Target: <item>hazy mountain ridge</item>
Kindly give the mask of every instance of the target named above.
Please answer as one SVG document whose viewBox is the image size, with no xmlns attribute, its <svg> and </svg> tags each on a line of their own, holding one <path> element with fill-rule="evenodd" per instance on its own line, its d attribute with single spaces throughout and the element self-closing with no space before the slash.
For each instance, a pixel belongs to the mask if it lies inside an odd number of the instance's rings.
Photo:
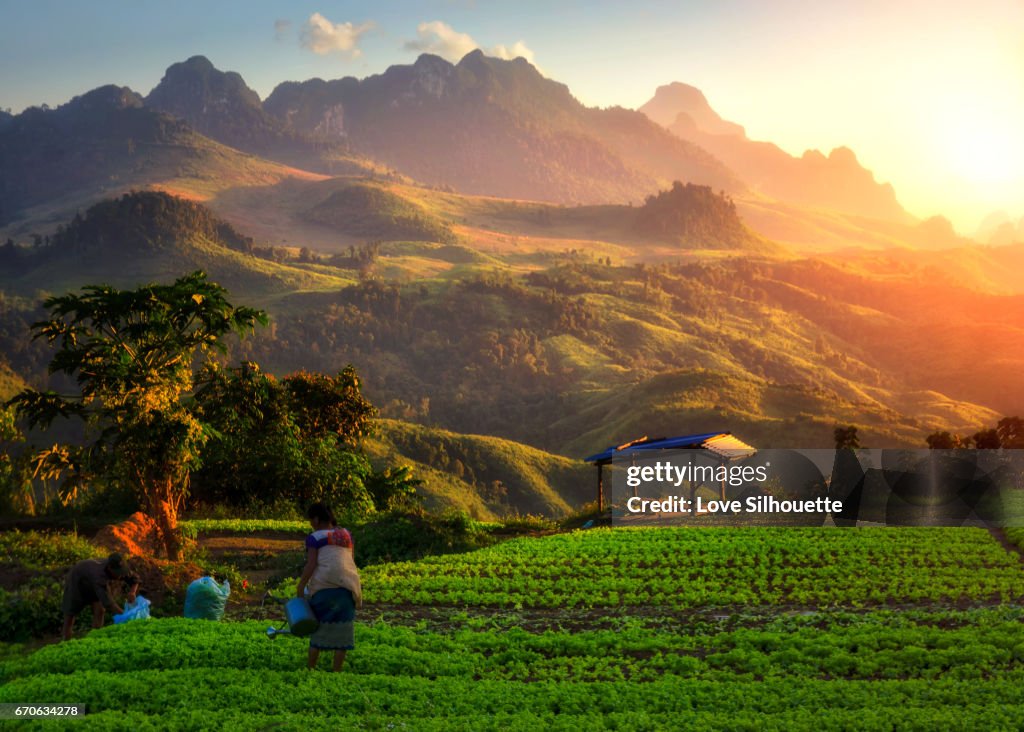
<svg viewBox="0 0 1024 732">
<path fill-rule="evenodd" d="M 392 66 L 383 73 L 360 80 L 285 82 L 268 97 L 263 108 L 299 133 L 345 139 L 357 150 L 427 183 L 450 186 L 464 192 L 510 197 L 584 203 L 633 201 L 676 178 L 734 191 L 744 187 L 722 164 L 700 148 L 672 137 L 637 113 L 624 109 L 590 110 L 574 99 L 566 86 L 543 77 L 525 60 L 504 61 L 473 51 L 455 65 L 425 53 L 412 65 Z"/>
<path fill-rule="evenodd" d="M 171 65 L 159 83 L 145 98 L 145 105 L 184 120 L 199 133 L 232 147 L 290 165 L 294 165 L 319 173 L 339 174 L 349 172 L 352 164 L 343 140 L 298 133 L 264 110 L 259 95 L 247 85 L 238 72 L 218 70 L 205 56 L 193 56 L 185 61 Z"/>
<path fill-rule="evenodd" d="M 1018 243 L 1024 243 L 1024 215 L 1015 223 L 1006 211 L 995 211 L 985 217 L 978 227 L 976 236 L 979 241 L 997 246 L 1003 246 Z"/>
<path fill-rule="evenodd" d="M 237 72 L 220 72 L 204 56 L 194 56 L 185 61 L 170 65 L 159 83 L 145 98 L 145 105 L 184 120 L 200 133 L 241 149 L 263 146 L 272 138 L 284 138 L 284 127 L 263 111 L 259 95 L 249 87 Z"/>
<path fill-rule="evenodd" d="M 33 107 L 12 118 L 0 131 L 0 224 L 8 221 L 22 208 L 52 199 L 79 188 L 108 185 L 116 167 L 128 170 L 128 175 L 145 175 L 150 157 L 160 156 L 163 148 L 188 144 L 191 131 L 183 121 L 144 108 L 142 98 L 128 88 L 109 85 L 87 92 L 52 110 Z"/>
<path fill-rule="evenodd" d="M 310 179 L 318 176 L 254 157 L 200 135 L 181 119 L 144 106 L 142 97 L 128 88 L 109 85 L 88 92 L 54 109 L 28 108 L 0 129 L 0 226 L 14 226 L 20 234 L 45 233 L 95 201 L 136 188 L 165 187 L 194 198 L 206 199 L 229 187 L 274 183 L 289 177 Z"/>
<path fill-rule="evenodd" d="M 375 77 L 281 83 L 262 105 L 239 74 L 218 71 L 204 56 L 173 65 L 148 100 L 185 116 L 227 144 L 218 143 L 179 120 L 139 105 L 139 94 L 109 86 L 82 96 L 105 98 L 111 120 L 101 125 L 77 124 L 76 99 L 58 110 L 28 110 L 0 128 L 0 181 L 0 226 L 4 235 L 24 236 L 47 231 L 100 198 L 135 188 L 157 188 L 211 203 L 222 216 L 277 243 L 304 246 L 306 242 L 292 240 L 297 230 L 321 243 L 327 240 L 301 226 L 294 231 L 270 220 L 266 206 L 271 186 L 283 180 L 321 177 L 274 161 L 344 176 L 402 179 L 396 168 L 438 187 L 535 200 L 636 202 L 677 180 L 692 182 L 709 179 L 714 190 L 743 188 L 730 171 L 703 149 L 678 138 L 639 112 L 617 108 L 591 110 L 574 99 L 566 86 L 545 78 L 524 60 L 502 61 L 474 52 L 455 65 L 425 53 L 412 65 L 394 66 Z M 822 251 L 845 247 L 959 247 L 968 243 L 931 221 L 914 225 L 775 201 L 753 190 L 733 194 L 743 220 L 756 232 L 801 250 Z M 174 126 L 167 139 L 126 131 L 131 116 Z M 726 131 L 734 129 L 703 102 L 702 124 Z M 53 131 L 54 118 L 71 117 L 70 132 Z M 267 159 L 240 153 L 231 144 L 256 150 Z"/>
<path fill-rule="evenodd" d="M 808 150 L 799 158 L 793 157 L 774 144 L 749 140 L 742 126 L 724 120 L 712 109 L 701 91 L 689 85 L 677 82 L 658 88 L 654 97 L 638 110 L 681 138 L 694 142 L 718 157 L 756 190 L 785 201 L 909 224 L 914 220 L 900 205 L 891 184 L 876 182 L 872 173 L 859 163 L 854 152 L 846 147 L 836 148 L 827 156 L 816 150 Z"/>
</svg>

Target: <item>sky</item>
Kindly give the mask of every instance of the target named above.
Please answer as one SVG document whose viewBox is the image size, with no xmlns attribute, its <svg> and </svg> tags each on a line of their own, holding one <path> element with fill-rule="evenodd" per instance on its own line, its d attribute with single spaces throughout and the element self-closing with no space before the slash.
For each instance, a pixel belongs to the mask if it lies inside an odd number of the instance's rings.
<svg viewBox="0 0 1024 732">
<path fill-rule="evenodd" d="M 169 65 L 198 53 L 207 56 L 219 69 L 238 71 L 264 99 L 280 81 L 372 75 L 428 51 L 456 60 L 475 46 L 500 57 L 524 56 L 588 105 L 638 107 L 648 100 L 658 86 L 678 80 L 699 87 L 720 115 L 745 126 L 749 138 L 774 142 L 792 154 L 850 146 L 878 180 L 892 183 L 903 206 L 921 218 L 941 213 L 969 236 L 988 213 L 1002 209 L 1018 220 L 1024 211 L 1024 0 L 859 0 L 855 2 L 792 0 L 721 0 L 660 2 L 435 0 L 415 2 L 326 2 L 100 0 L 95 3 L 0 0 L 0 107 L 17 112 L 30 105 L 56 105 L 104 83 L 118 83 L 146 95 Z"/>
</svg>

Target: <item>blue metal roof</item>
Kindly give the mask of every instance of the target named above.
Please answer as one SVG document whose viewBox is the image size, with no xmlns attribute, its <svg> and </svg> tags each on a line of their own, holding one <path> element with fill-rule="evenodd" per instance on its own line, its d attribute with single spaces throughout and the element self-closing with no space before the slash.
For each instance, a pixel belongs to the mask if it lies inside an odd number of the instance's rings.
<svg viewBox="0 0 1024 732">
<path fill-rule="evenodd" d="M 731 432 L 714 432 L 709 433 L 651 440 L 630 445 L 625 450 L 679 449 L 694 448 L 700 447 L 705 441 L 721 435 L 729 435 Z M 611 461 L 617 451 L 617 446 L 612 446 L 601 452 L 584 458 L 585 462 L 596 463 L 606 463 Z"/>
</svg>

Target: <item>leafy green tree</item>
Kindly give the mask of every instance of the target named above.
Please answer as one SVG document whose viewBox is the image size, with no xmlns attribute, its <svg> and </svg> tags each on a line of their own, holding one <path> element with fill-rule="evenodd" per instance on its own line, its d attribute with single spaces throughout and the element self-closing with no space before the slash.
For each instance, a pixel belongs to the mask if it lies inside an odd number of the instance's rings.
<svg viewBox="0 0 1024 732">
<path fill-rule="evenodd" d="M 167 285 L 150 284 L 134 290 L 118 290 L 108 286 L 86 286 L 81 293 L 46 299 L 44 305 L 51 318 L 33 325 L 34 334 L 59 348 L 48 369 L 75 378 L 78 393 L 72 395 L 24 390 L 10 401 L 31 426 L 47 427 L 58 417 L 83 419 L 93 429 L 83 446 L 56 446 L 36 456 L 36 474 L 46 478 L 67 475 L 63 485 L 63 498 L 70 499 L 87 479 L 98 477 L 131 485 L 145 511 L 157 522 L 169 559 L 178 560 L 181 546 L 177 517 L 188 490 L 190 472 L 201 464 L 200 450 L 211 433 L 186 402 L 196 386 L 196 364 L 211 361 L 214 352 L 224 351 L 223 337 L 232 332 L 243 334 L 268 320 L 262 311 L 229 304 L 226 291 L 198 270 Z"/>
<path fill-rule="evenodd" d="M 246 363 L 235 369 L 208 368 L 206 384 L 196 395 L 196 405 L 215 432 L 204 450 L 204 467 L 194 475 L 192 496 L 198 501 L 256 508 L 288 504 L 301 506 L 313 501 L 328 501 L 340 512 L 355 516 L 402 502 L 403 491 L 411 477 L 401 473 L 376 474 L 358 447 L 359 440 L 368 434 L 375 409 L 361 394 L 358 376 L 350 365 L 335 377 L 302 372 L 279 380 L 261 371 L 255 363 Z"/>
<path fill-rule="evenodd" d="M 411 467 L 405 465 L 374 472 L 367 477 L 364 482 L 377 510 L 383 511 L 396 510 L 411 510 L 420 506 L 421 498 L 417 493 L 417 488 L 423 484 L 422 480 L 413 477 Z"/>
<path fill-rule="evenodd" d="M 318 437 L 330 434 L 335 436 L 344 444 L 351 447 L 370 433 L 372 419 L 376 414 L 376 409 L 361 394 L 361 382 L 353 366 L 349 365 L 334 377 L 319 373 L 299 372 L 284 378 L 283 383 L 288 396 L 289 407 L 294 416 L 297 425 L 305 435 Z"/>
</svg>

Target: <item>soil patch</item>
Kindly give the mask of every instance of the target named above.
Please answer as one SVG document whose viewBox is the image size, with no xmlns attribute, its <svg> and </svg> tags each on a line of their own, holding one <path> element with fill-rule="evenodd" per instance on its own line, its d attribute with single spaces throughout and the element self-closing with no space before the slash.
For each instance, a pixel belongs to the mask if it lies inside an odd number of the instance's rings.
<svg viewBox="0 0 1024 732">
<path fill-rule="evenodd" d="M 198 543 L 200 548 L 207 550 L 212 557 L 218 557 L 226 555 L 259 555 L 301 551 L 303 547 L 302 540 L 294 537 L 287 539 L 254 537 L 250 535 L 244 536 L 220 536 L 200 539 Z"/>
<path fill-rule="evenodd" d="M 123 522 L 103 527 L 93 538 L 93 543 L 112 552 L 118 552 L 125 556 L 135 556 L 158 557 L 165 556 L 163 544 L 158 527 L 155 521 L 141 512 L 136 512 Z"/>
<path fill-rule="evenodd" d="M 123 522 L 108 525 L 99 530 L 92 540 L 94 544 L 108 551 L 121 553 L 131 570 L 140 580 L 140 592 L 156 606 L 183 601 L 186 589 L 190 582 L 204 575 L 202 568 L 192 562 L 171 562 L 167 560 L 159 528 L 155 521 L 141 512 L 137 512 Z"/>
</svg>

